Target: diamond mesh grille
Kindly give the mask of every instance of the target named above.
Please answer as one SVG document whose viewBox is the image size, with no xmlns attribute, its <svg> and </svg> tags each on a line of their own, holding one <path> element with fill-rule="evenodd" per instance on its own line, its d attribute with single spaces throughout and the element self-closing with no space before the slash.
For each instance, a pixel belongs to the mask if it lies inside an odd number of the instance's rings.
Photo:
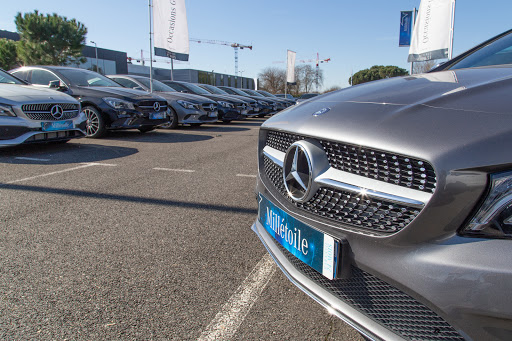
<svg viewBox="0 0 512 341">
<path fill-rule="evenodd" d="M 367 197 L 363 198 L 346 191 L 336 190 L 329 188 L 320 188 L 311 200 L 304 203 L 295 202 L 287 194 L 284 184 L 282 172 L 282 168 L 278 166 L 264 155 L 264 165 L 265 173 L 270 181 L 281 194 L 291 203 L 301 210 L 306 211 L 315 216 L 361 228 L 379 232 L 390 233 L 398 232 L 408 225 L 420 212 L 420 210 L 390 202 Z"/>
<path fill-rule="evenodd" d="M 434 192 L 436 185 L 436 176 L 433 168 L 428 162 L 400 155 L 354 145 L 323 140 L 319 140 L 325 151 L 331 166 L 336 169 L 400 186 L 418 190 L 430 193 Z M 266 145 L 278 150 L 285 152 L 294 142 L 305 139 L 306 137 L 289 133 L 274 131 L 269 131 L 267 137 Z"/>
<path fill-rule="evenodd" d="M 25 113 L 30 112 L 47 112 L 49 113 L 51 109 L 54 105 L 60 105 L 63 109 L 64 110 L 78 110 L 78 106 L 77 104 L 69 103 L 44 103 L 42 104 L 26 104 L 22 106 L 22 109 Z"/>
<path fill-rule="evenodd" d="M 325 277 L 298 259 L 280 245 L 275 243 L 296 269 L 329 292 L 359 311 L 402 337 L 411 340 L 432 340 L 436 341 L 457 340 L 465 339 L 451 326 L 433 311 L 407 294 L 376 277 L 356 267 L 352 266 L 352 276 L 347 279 L 330 280 Z"/>
</svg>

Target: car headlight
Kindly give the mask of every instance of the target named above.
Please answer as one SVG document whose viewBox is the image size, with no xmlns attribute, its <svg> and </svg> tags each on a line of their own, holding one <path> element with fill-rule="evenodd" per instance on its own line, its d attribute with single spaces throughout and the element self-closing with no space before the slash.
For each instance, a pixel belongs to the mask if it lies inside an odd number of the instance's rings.
<svg viewBox="0 0 512 341">
<path fill-rule="evenodd" d="M 259 104 L 264 106 L 268 106 L 269 104 L 265 101 L 258 101 Z"/>
<path fill-rule="evenodd" d="M 179 100 L 176 102 L 181 105 L 183 107 L 187 109 L 199 109 L 199 107 L 198 105 L 187 101 Z"/>
<path fill-rule="evenodd" d="M 218 101 L 218 102 L 222 107 L 227 108 L 234 108 L 234 105 L 230 103 L 223 101 Z"/>
<path fill-rule="evenodd" d="M 497 238 L 512 238 L 512 172 L 508 172 L 491 175 L 491 186 L 488 194 L 483 203 L 476 214 L 465 228 L 461 231 L 463 235 Z"/>
<path fill-rule="evenodd" d="M 133 103 L 120 99 L 116 98 L 106 97 L 102 99 L 110 106 L 115 109 L 135 109 Z"/>
<path fill-rule="evenodd" d="M 13 108 L 11 106 L 3 104 L 0 103 L 0 116 L 4 116 L 15 117 L 17 116 L 14 112 Z"/>
</svg>

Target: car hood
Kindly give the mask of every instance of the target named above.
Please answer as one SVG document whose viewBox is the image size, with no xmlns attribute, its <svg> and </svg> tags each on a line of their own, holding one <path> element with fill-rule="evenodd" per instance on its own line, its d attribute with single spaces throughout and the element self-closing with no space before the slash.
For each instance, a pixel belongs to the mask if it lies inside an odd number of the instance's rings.
<svg viewBox="0 0 512 341">
<path fill-rule="evenodd" d="M 283 111 L 265 122 L 262 127 L 287 131 L 369 147 L 379 150 L 387 150 L 444 164 L 449 169 L 470 168 L 511 162 L 507 147 L 512 146 L 512 116 L 510 110 L 510 93 L 512 93 L 512 68 L 481 68 L 439 72 L 421 75 L 395 78 L 363 84 L 320 96 Z M 472 154 L 481 150 L 495 150 L 478 156 Z"/>
<path fill-rule="evenodd" d="M 121 97 L 125 99 L 138 100 L 146 99 L 150 99 L 154 100 L 158 96 L 152 95 L 145 91 L 132 89 L 128 88 L 118 87 L 103 87 L 105 86 L 97 87 L 94 86 L 86 87 L 77 86 L 72 88 L 73 93 L 76 95 L 83 95 L 89 96 L 93 95 L 100 97 L 106 97 L 110 96 Z M 159 98 L 160 100 L 163 98 Z"/>
<path fill-rule="evenodd" d="M 71 102 L 76 103 L 76 101 L 70 96 L 57 91 L 28 85 L 8 84 L 0 84 L 0 102 L 11 105 L 15 105 L 19 103 L 36 102 L 44 103 L 47 102 Z"/>
<path fill-rule="evenodd" d="M 154 92 L 158 95 L 164 98 L 169 101 L 180 100 L 185 100 L 194 104 L 209 103 L 215 103 L 216 105 L 216 102 L 210 99 L 203 96 L 197 95 L 178 92 Z"/>
</svg>

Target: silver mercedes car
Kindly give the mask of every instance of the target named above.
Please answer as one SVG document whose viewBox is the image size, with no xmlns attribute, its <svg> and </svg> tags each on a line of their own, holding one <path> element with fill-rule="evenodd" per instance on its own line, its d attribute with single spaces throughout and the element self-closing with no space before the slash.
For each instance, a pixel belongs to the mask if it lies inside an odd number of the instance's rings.
<svg viewBox="0 0 512 341">
<path fill-rule="evenodd" d="M 80 104 L 71 96 L 47 89 L 39 89 L 29 85 L 17 78 L 0 69 L 0 147 L 4 147 L 30 143 L 53 142 L 66 142 L 74 138 L 84 137 L 87 117 L 81 111 Z"/>
<path fill-rule="evenodd" d="M 331 312 L 355 328 L 369 340 L 512 340 L 512 217 L 512 134 L 512 31 L 508 31 L 480 45 L 425 74 L 376 81 L 323 95 L 277 114 L 262 125 L 259 136 L 257 197 L 259 214 L 252 228 L 289 280 Z"/>
</svg>

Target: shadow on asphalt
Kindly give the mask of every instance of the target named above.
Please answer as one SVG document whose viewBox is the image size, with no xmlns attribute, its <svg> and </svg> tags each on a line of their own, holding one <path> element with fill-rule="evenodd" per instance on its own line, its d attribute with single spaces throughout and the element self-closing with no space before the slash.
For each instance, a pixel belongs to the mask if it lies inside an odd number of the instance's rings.
<svg viewBox="0 0 512 341">
<path fill-rule="evenodd" d="M 178 133 L 180 129 L 172 130 L 163 130 L 158 129 L 145 133 L 141 133 L 137 131 L 112 131 L 104 138 L 110 140 L 117 140 L 131 142 L 154 143 L 178 143 L 197 142 L 210 140 L 214 136 L 204 135 L 182 134 Z"/>
<path fill-rule="evenodd" d="M 215 205 L 193 202 L 188 202 L 172 200 L 151 198 L 126 195 L 121 195 L 84 191 L 65 189 L 22 185 L 14 184 L 0 184 L 0 189 L 4 189 L 18 191 L 22 191 L 53 194 L 85 198 L 90 198 L 115 201 L 130 202 L 141 204 L 145 204 L 186 208 L 224 212 L 248 214 L 252 215 L 257 214 L 257 209 L 219 205 Z"/>
<path fill-rule="evenodd" d="M 140 151 L 135 148 L 112 146 L 108 146 L 93 144 L 65 143 L 67 144 L 36 144 L 24 145 L 2 149 L 0 149 L 0 163 L 19 164 L 44 164 L 46 165 L 59 164 L 98 162 L 121 158 L 135 154 Z"/>
</svg>

